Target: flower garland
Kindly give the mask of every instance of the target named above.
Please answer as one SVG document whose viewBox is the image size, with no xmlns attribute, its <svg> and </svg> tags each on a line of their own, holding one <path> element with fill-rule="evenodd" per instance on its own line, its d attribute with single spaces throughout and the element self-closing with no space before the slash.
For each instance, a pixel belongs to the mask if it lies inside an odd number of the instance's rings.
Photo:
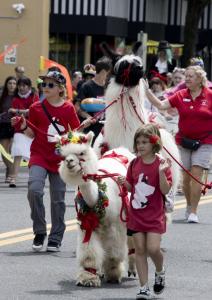
<svg viewBox="0 0 212 300">
<path fill-rule="evenodd" d="M 90 208 L 86 203 L 80 191 L 78 193 L 75 199 L 76 207 L 78 203 L 80 207 L 80 208 L 78 212 L 77 213 L 77 219 L 81 222 L 80 227 L 83 230 L 85 230 L 85 236 L 83 240 L 83 243 L 89 242 L 92 232 L 97 228 L 98 228 L 102 221 L 106 213 L 106 208 L 109 204 L 109 200 L 106 194 L 107 187 L 106 183 L 102 183 L 99 181 L 97 181 L 99 196 L 98 200 L 94 207 Z"/>
<path fill-rule="evenodd" d="M 72 132 L 73 131 L 69 131 L 66 135 L 62 136 L 59 141 L 56 145 L 55 148 L 56 146 L 56 153 L 58 153 L 59 155 L 61 147 L 70 143 L 74 144 L 78 144 L 87 143 L 87 138 L 83 135 L 77 135 Z"/>
</svg>

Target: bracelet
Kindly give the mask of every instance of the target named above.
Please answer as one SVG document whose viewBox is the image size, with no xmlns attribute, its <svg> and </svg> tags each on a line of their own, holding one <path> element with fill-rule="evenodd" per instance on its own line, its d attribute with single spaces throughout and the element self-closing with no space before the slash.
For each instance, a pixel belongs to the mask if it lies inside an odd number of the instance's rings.
<svg viewBox="0 0 212 300">
<path fill-rule="evenodd" d="M 22 130 L 21 128 L 21 132 L 24 132 L 28 127 L 27 123 L 26 125 Z"/>
</svg>

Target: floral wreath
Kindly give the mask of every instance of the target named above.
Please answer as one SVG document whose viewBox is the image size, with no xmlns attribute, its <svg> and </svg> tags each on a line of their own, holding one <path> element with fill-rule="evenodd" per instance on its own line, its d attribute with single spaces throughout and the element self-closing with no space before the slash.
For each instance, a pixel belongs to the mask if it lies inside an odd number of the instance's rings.
<svg viewBox="0 0 212 300">
<path fill-rule="evenodd" d="M 109 204 L 109 200 L 106 194 L 107 187 L 106 183 L 101 183 L 101 181 L 97 181 L 99 195 L 98 200 L 94 207 L 90 208 L 86 203 L 80 191 L 78 191 L 78 193 L 75 198 L 75 202 L 77 213 L 77 219 L 81 222 L 80 227 L 83 230 L 85 230 L 85 235 L 83 241 L 83 243 L 89 242 L 90 239 L 93 231 L 102 223 L 102 219 L 103 219 L 106 213 L 106 208 Z M 77 205 L 79 205 L 79 209 L 78 211 Z"/>
<path fill-rule="evenodd" d="M 88 142 L 87 138 L 83 135 L 77 135 L 75 134 L 71 131 L 70 130 L 67 134 L 59 138 L 59 142 L 57 143 L 55 147 L 56 147 L 56 153 L 60 154 L 61 147 L 70 143 L 73 144 L 79 144 L 86 143 Z"/>
</svg>

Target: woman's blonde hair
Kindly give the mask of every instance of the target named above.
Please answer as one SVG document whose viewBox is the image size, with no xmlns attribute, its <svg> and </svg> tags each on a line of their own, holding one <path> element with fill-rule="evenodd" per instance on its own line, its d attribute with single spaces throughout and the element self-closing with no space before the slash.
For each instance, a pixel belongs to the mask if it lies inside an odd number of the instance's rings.
<svg viewBox="0 0 212 300">
<path fill-rule="evenodd" d="M 139 128 L 138 128 L 134 136 L 134 140 L 133 147 L 135 153 L 137 153 L 137 139 L 142 136 L 146 138 L 152 138 L 150 137 L 155 136 L 159 137 L 156 143 L 154 144 L 153 145 L 153 151 L 154 153 L 158 153 L 162 148 L 162 144 L 160 132 L 157 126 L 153 124 L 147 124 L 143 126 Z"/>
<path fill-rule="evenodd" d="M 201 81 L 201 85 L 205 87 L 206 85 L 207 87 L 207 76 L 206 72 L 201 68 L 203 67 L 197 66 L 189 66 L 186 68 L 186 72 L 188 70 L 193 70 L 195 74 L 199 77 L 200 77 Z"/>
</svg>

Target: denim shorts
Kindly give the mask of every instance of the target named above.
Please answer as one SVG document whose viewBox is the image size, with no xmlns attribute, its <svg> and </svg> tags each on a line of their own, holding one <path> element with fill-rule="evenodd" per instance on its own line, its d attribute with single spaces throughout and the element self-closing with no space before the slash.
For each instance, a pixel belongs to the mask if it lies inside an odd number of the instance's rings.
<svg viewBox="0 0 212 300">
<path fill-rule="evenodd" d="M 186 149 L 181 146 L 178 146 L 179 148 L 181 159 L 181 161 L 183 165 L 186 169 L 191 170 L 191 167 L 194 166 L 199 166 L 203 168 L 204 169 L 210 169 L 210 165 L 212 157 L 212 144 L 203 144 L 195 151 L 189 150 L 191 149 Z"/>
</svg>

